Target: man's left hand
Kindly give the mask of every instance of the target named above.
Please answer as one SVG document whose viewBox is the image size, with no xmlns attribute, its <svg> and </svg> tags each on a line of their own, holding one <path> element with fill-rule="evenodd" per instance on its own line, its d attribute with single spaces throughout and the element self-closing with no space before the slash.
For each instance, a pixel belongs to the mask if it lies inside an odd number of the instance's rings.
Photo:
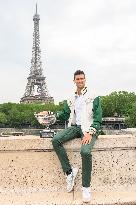
<svg viewBox="0 0 136 205">
<path fill-rule="evenodd" d="M 92 137 L 93 136 L 88 133 L 85 133 L 81 142 L 83 145 L 88 144 L 91 142 Z"/>
</svg>

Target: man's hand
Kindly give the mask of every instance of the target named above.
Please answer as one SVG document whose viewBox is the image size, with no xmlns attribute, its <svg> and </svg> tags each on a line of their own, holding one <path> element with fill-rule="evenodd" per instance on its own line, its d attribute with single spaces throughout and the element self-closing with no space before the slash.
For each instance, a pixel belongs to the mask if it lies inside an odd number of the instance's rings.
<svg viewBox="0 0 136 205">
<path fill-rule="evenodd" d="M 92 137 L 93 136 L 88 133 L 85 133 L 81 142 L 83 145 L 88 144 L 91 142 Z"/>
</svg>

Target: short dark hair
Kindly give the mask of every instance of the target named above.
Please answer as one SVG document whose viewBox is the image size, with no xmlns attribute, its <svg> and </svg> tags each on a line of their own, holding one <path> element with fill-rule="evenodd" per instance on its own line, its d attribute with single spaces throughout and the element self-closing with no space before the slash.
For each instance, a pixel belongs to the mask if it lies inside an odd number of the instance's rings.
<svg viewBox="0 0 136 205">
<path fill-rule="evenodd" d="M 85 73 L 81 70 L 77 70 L 74 74 L 74 78 L 75 80 L 75 76 L 78 75 L 83 74 L 85 78 Z"/>
</svg>

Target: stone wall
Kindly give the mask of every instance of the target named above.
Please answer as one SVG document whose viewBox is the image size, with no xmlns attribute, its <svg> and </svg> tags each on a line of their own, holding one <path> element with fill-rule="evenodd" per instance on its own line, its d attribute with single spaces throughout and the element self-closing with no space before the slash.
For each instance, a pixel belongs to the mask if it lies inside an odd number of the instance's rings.
<svg viewBox="0 0 136 205">
<path fill-rule="evenodd" d="M 26 192 L 32 192 L 37 190 L 58 191 L 66 191 L 66 186 L 65 177 L 63 173 L 61 168 L 60 163 L 52 147 L 51 138 L 41 138 L 38 136 L 22 136 L 20 137 L 10 137 L 6 138 L 2 137 L 0 139 L 0 191 L 3 192 L 8 190 L 8 192 L 20 192 L 23 190 Z M 103 135 L 105 136 L 100 136 L 96 143 L 92 152 L 93 160 L 93 164 L 92 181 L 91 185 L 93 191 L 132 191 L 136 192 L 136 137 L 131 135 L 119 136 L 115 135 L 111 136 Z M 79 173 L 77 179 L 76 178 L 75 192 L 81 190 L 81 163 L 80 148 L 81 144 L 80 139 L 75 139 L 64 144 L 68 154 L 70 161 L 73 166 L 79 166 Z"/>
</svg>

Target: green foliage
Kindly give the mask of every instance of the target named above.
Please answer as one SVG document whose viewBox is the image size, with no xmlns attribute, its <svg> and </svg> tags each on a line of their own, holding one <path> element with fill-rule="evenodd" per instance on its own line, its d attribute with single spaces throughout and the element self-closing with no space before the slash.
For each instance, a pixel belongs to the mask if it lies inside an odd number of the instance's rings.
<svg viewBox="0 0 136 205">
<path fill-rule="evenodd" d="M 40 104 L 36 103 L 30 104 L 24 104 L 8 103 L 0 104 L 0 126 L 17 127 L 29 127 L 44 128 L 38 122 L 34 116 L 34 112 L 38 113 L 39 112 L 45 110 L 55 112 L 62 110 L 64 102 L 64 101 L 59 103 L 59 105 L 51 104 Z M 136 127 L 136 95 L 134 92 L 120 91 L 118 92 L 112 92 L 111 94 L 104 96 L 101 97 L 103 114 L 103 117 L 108 117 L 115 116 L 115 114 L 118 116 L 124 116 L 126 119 L 126 124 L 130 127 Z"/>
<path fill-rule="evenodd" d="M 136 102 L 132 104 L 132 107 L 129 111 L 129 115 L 126 119 L 126 123 L 128 127 L 136 127 Z"/>
<path fill-rule="evenodd" d="M 103 117 L 107 117 L 116 116 L 114 115 L 118 116 L 125 117 L 125 121 L 127 126 L 130 127 L 136 127 L 136 95 L 134 92 L 130 92 L 130 93 L 126 91 L 121 91 L 117 92 L 113 92 L 109 95 L 108 95 L 101 97 L 102 101 L 102 102 Z"/>
<path fill-rule="evenodd" d="M 7 121 L 6 114 L 2 112 L 0 112 L 0 122 L 1 124 L 5 124 Z"/>
<path fill-rule="evenodd" d="M 107 95 L 102 97 L 102 103 L 103 117 L 110 117 L 115 115 L 116 114 L 118 116 L 128 116 L 133 103 L 136 102 L 136 94 L 133 92 L 128 93 L 127 91 L 121 91 L 117 92 L 113 92 L 109 95 Z"/>
<path fill-rule="evenodd" d="M 39 112 L 45 110 L 49 110 L 53 112 L 56 112 L 62 109 L 63 105 L 64 104 L 59 105 L 51 104 L 34 104 L 36 103 L 30 104 L 25 104 L 7 103 L 3 103 L 5 104 L 0 104 L 0 125 L 2 126 L 3 124 L 9 127 L 33 127 L 42 128 L 42 125 L 40 125 L 34 116 L 34 112 L 38 113 Z"/>
</svg>

